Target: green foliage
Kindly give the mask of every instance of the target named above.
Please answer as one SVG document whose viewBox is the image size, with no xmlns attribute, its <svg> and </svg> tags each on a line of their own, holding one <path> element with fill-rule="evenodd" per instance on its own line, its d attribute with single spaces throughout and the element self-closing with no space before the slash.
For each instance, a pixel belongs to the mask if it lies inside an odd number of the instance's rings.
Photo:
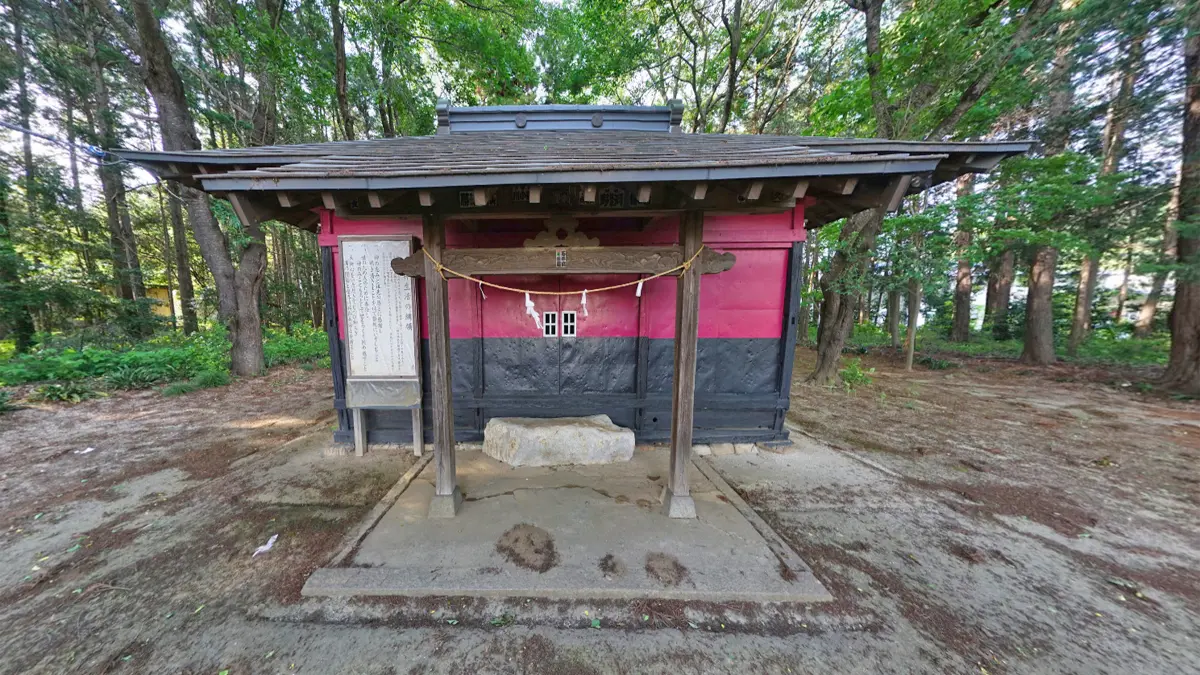
<svg viewBox="0 0 1200 675">
<path fill-rule="evenodd" d="M 161 392 L 165 396 L 172 397 L 194 392 L 202 389 L 218 387 L 228 385 L 231 381 L 229 374 L 224 371 L 211 370 L 199 373 L 194 377 L 185 381 L 174 382 L 164 387 Z"/>
<path fill-rule="evenodd" d="M 925 355 L 915 359 L 915 362 L 931 370 L 944 370 L 956 367 L 956 363 L 946 360 Z"/>
<path fill-rule="evenodd" d="M 210 370 L 199 373 L 189 381 L 201 388 L 210 388 L 224 386 L 228 385 L 231 381 L 231 377 L 227 371 L 217 370 Z"/>
<path fill-rule="evenodd" d="M 852 359 L 847 359 L 843 367 L 838 374 L 845 389 L 849 394 L 862 386 L 870 385 L 873 381 L 871 376 L 875 373 L 875 368 L 870 368 L 864 369 L 860 358 L 854 358 Z"/>
<path fill-rule="evenodd" d="M 328 338 L 325 332 L 304 324 L 293 326 L 291 333 L 270 330 L 266 331 L 264 346 L 264 355 L 267 367 L 302 361 L 313 361 L 329 354 Z"/>
<path fill-rule="evenodd" d="M 230 343 L 223 330 L 215 329 L 185 337 L 171 334 L 161 335 L 126 349 L 111 349 L 89 346 L 78 349 L 72 347 L 52 346 L 0 362 L 0 384 L 8 386 L 32 382 L 79 380 L 89 378 L 103 378 L 107 386 L 116 389 L 134 389 L 147 388 L 161 382 L 188 378 L 200 373 L 228 370 Z M 301 361 L 313 361 L 329 355 L 326 333 L 306 325 L 297 325 L 290 333 L 269 329 L 265 331 L 264 352 L 268 367 Z"/>
<path fill-rule="evenodd" d="M 168 397 L 172 397 L 191 393 L 200 389 L 196 384 L 190 381 L 184 381 L 174 382 L 167 385 L 161 390 L 162 395 Z"/>
<path fill-rule="evenodd" d="M 121 366 L 107 373 L 104 378 L 105 384 L 109 389 L 147 389 L 165 379 L 165 373 L 148 366 Z"/>
<path fill-rule="evenodd" d="M 35 400 L 49 402 L 57 402 L 78 403 L 84 400 L 97 397 L 98 393 L 84 382 L 78 381 L 66 381 L 68 382 L 44 384 L 38 387 L 30 397 Z"/>
<path fill-rule="evenodd" d="M 19 408 L 12 403 L 13 396 L 12 391 L 0 390 L 0 413 L 10 412 Z"/>
<path fill-rule="evenodd" d="M 71 380 L 107 376 L 122 370 L 117 382 L 143 381 L 152 376 L 155 382 L 207 369 L 228 367 L 229 342 L 222 330 L 211 330 L 185 338 L 173 334 L 158 336 L 127 349 L 109 349 L 87 345 L 80 349 L 71 347 L 51 346 L 0 363 L 0 384 L 9 385 L 52 380 Z"/>
</svg>

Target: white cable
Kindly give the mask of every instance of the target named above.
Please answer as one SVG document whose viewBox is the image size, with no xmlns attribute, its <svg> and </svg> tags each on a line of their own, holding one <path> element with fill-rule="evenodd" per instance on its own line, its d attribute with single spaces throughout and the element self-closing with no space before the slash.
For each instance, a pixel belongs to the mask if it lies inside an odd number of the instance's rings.
<svg viewBox="0 0 1200 675">
<path fill-rule="evenodd" d="M 586 318 L 588 316 L 587 299 L 587 290 L 585 289 L 582 293 L 582 308 L 583 314 Z"/>
</svg>

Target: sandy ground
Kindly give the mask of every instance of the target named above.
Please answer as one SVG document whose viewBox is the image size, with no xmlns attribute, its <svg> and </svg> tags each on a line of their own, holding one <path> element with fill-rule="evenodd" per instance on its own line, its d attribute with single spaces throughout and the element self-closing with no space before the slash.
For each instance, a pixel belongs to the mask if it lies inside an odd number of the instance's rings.
<svg viewBox="0 0 1200 675">
<path fill-rule="evenodd" d="M 71 406 L 42 405 L 0 416 L 0 673 L 38 673 L 759 673 L 1184 673 L 1200 671 L 1200 407 L 1137 393 L 1116 373 L 1061 367 L 1039 372 L 999 361 L 970 361 L 955 369 L 905 374 L 884 358 L 866 357 L 876 382 L 853 393 L 801 385 L 812 355 L 801 351 L 790 419 L 797 445 L 785 453 L 712 458 L 714 465 L 809 563 L 837 600 L 813 607 L 708 606 L 661 602 L 582 604 L 440 598 L 412 601 L 302 600 L 298 592 L 307 574 L 335 552 L 345 534 L 413 461 L 401 448 L 380 448 L 361 460 L 323 456 L 332 416 L 328 372 L 280 368 L 266 377 L 169 400 L 152 392 L 124 394 Z M 270 552 L 251 557 L 273 535 L 279 535 Z"/>
</svg>

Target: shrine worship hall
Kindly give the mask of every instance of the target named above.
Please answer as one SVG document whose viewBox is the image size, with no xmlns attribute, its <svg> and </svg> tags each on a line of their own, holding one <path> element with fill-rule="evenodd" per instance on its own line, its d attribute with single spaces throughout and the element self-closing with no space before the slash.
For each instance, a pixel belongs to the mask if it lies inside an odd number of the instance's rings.
<svg viewBox="0 0 1200 675">
<path fill-rule="evenodd" d="M 460 108 L 439 103 L 435 136 L 181 152 L 118 151 L 119 155 L 179 184 L 229 201 L 249 237 L 261 237 L 260 223 L 275 219 L 317 233 L 322 258 L 338 442 L 354 443 L 360 453 L 372 443 L 413 443 L 419 453 L 432 444 L 437 476 L 429 516 L 454 516 L 461 506 L 454 443 L 484 440 L 492 420 L 578 418 L 600 415 L 641 443 L 671 444 L 662 507 L 672 517 L 693 518 L 687 464 L 694 443 L 788 443 L 786 417 L 797 337 L 806 232 L 869 209 L 897 210 L 904 197 L 971 172 L 986 172 L 1007 156 L 1027 151 L 1028 143 L 953 143 L 756 135 L 682 133 L 683 106 L 674 102 L 662 107 L 580 106 L 517 106 Z"/>
</svg>

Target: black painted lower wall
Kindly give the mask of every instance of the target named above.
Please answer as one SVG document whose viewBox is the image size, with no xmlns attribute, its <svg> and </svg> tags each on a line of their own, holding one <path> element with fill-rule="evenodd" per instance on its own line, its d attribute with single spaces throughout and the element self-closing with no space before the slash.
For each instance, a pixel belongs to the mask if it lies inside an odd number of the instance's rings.
<svg viewBox="0 0 1200 675">
<path fill-rule="evenodd" d="M 506 339 L 451 340 L 452 380 L 457 441 L 481 440 L 484 426 L 491 417 L 554 417 L 607 413 L 616 424 L 633 429 L 640 441 L 669 440 L 674 346 L 672 339 L 625 338 Z M 789 401 L 779 392 L 783 339 L 700 339 L 698 345 L 694 436 L 697 442 L 740 442 L 782 440 L 788 436 L 780 425 Z M 407 410 L 369 410 L 366 414 L 370 442 L 410 442 L 412 438 L 411 415 Z M 350 425 L 343 423 L 336 436 L 339 441 L 352 441 Z M 428 343 L 423 344 L 424 382 L 428 383 Z M 427 429 L 432 416 L 425 410 Z"/>
</svg>

